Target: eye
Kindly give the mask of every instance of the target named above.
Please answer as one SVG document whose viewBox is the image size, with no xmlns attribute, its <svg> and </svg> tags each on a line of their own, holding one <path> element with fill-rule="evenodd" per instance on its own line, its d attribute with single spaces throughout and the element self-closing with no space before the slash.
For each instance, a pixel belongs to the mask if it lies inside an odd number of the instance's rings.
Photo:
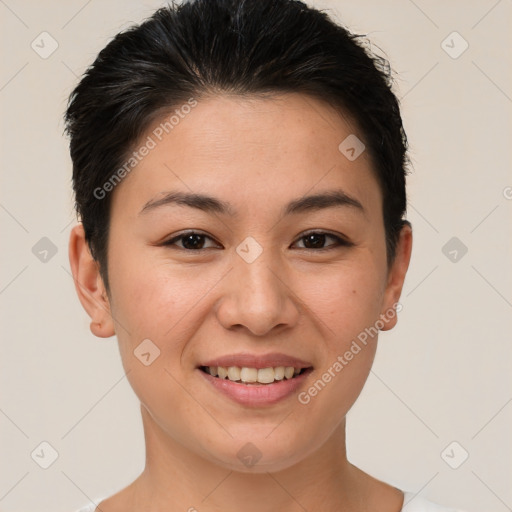
<svg viewBox="0 0 512 512">
<path fill-rule="evenodd" d="M 212 238 L 202 233 L 197 232 L 193 231 L 190 231 L 176 236 L 162 244 L 164 246 L 175 246 L 180 249 L 191 251 L 196 251 L 213 247 L 215 246 L 205 247 L 205 239 L 212 240 Z M 175 243 L 181 241 L 181 246 Z"/>
<path fill-rule="evenodd" d="M 298 241 L 304 241 L 304 247 L 299 247 L 300 249 L 313 250 L 319 251 L 333 249 L 340 246 L 344 246 L 348 247 L 353 246 L 353 244 L 342 238 L 333 234 L 321 231 L 313 231 L 301 236 Z M 328 246 L 324 246 L 327 239 L 334 240 L 334 243 L 329 244 Z"/>
<path fill-rule="evenodd" d="M 333 234 L 321 231 L 313 231 L 303 235 L 297 240 L 303 242 L 304 246 L 298 249 L 313 250 L 317 252 L 336 248 L 342 246 L 349 247 L 354 245 L 350 242 Z M 205 234 L 194 231 L 190 231 L 178 235 L 161 244 L 164 246 L 171 247 L 173 246 L 186 251 L 197 251 L 220 246 L 212 238 Z M 205 245 L 206 240 L 214 241 L 214 244 L 209 246 Z M 335 242 L 326 246 L 324 245 L 329 238 Z"/>
</svg>

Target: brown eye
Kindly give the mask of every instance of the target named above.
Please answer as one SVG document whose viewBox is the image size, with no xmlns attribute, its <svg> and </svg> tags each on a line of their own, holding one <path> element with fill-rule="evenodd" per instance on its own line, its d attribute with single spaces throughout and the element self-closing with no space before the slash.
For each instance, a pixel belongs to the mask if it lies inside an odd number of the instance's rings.
<svg viewBox="0 0 512 512">
<path fill-rule="evenodd" d="M 306 235 L 303 239 L 305 247 L 309 249 L 317 249 L 324 248 L 325 243 L 327 236 L 324 234 L 315 233 Z"/>
<path fill-rule="evenodd" d="M 205 239 L 204 235 L 194 234 L 189 234 L 181 237 L 183 247 L 186 249 L 202 249 L 204 245 Z"/>
<path fill-rule="evenodd" d="M 310 250 L 325 250 L 330 249 L 341 246 L 349 246 L 354 245 L 349 242 L 335 235 L 329 233 L 317 231 L 308 233 L 300 238 L 299 241 L 303 241 L 304 247 L 298 247 Z M 334 240 L 334 243 L 330 243 L 326 247 L 325 244 L 328 239 Z"/>
<path fill-rule="evenodd" d="M 175 237 L 163 243 L 162 245 L 167 246 L 174 246 L 180 249 L 191 251 L 197 251 L 209 248 L 214 247 L 214 246 L 205 247 L 206 240 L 212 240 L 212 238 L 204 234 L 195 232 L 187 232 Z M 181 245 L 176 243 L 181 241 Z"/>
</svg>

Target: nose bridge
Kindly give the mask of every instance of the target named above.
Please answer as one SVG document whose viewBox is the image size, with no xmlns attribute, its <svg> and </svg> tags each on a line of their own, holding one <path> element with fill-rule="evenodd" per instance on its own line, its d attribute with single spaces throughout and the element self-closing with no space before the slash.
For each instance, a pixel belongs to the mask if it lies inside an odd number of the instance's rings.
<svg viewBox="0 0 512 512">
<path fill-rule="evenodd" d="M 241 296 L 246 302 L 245 306 L 250 309 L 264 311 L 265 309 L 276 311 L 278 305 L 284 292 L 282 282 L 278 279 L 279 271 L 281 265 L 279 255 L 271 248 L 269 243 L 266 248 L 261 246 L 253 239 L 244 242 L 236 249 L 239 257 L 235 265 L 235 271 L 239 286 L 237 286 Z"/>
<path fill-rule="evenodd" d="M 270 233 L 256 235 L 257 239 L 252 236 L 248 236 L 236 246 L 235 266 L 239 272 L 248 276 L 261 274 L 263 269 L 269 270 L 270 263 L 279 264 L 279 255 L 274 245 Z"/>
<path fill-rule="evenodd" d="M 297 320 L 298 312 L 286 283 L 284 268 L 277 250 L 267 249 L 252 239 L 246 239 L 237 247 L 230 279 L 229 290 L 225 295 L 218 313 L 220 322 L 227 328 L 242 324 L 254 334 L 259 335 L 264 335 L 274 327 L 281 324 L 289 326 Z"/>
<path fill-rule="evenodd" d="M 246 290 L 251 296 L 264 297 L 268 300 L 275 300 L 282 294 L 282 283 L 277 277 L 279 274 L 279 263 L 276 258 L 272 259 L 270 253 L 268 255 L 259 257 L 259 259 L 251 263 L 239 262 L 237 266 L 237 272 L 240 277 L 240 284 L 243 288 L 244 283 L 247 285 Z"/>
</svg>

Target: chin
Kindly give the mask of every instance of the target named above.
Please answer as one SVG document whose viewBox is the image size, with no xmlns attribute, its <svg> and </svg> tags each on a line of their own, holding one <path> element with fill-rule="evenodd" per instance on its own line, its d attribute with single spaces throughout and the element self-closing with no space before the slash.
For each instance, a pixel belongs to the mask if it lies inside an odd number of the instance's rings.
<svg viewBox="0 0 512 512">
<path fill-rule="evenodd" d="M 285 470 L 295 465 L 305 458 L 309 452 L 314 450 L 316 446 L 306 445 L 304 441 L 308 438 L 296 431 L 290 432 L 284 429 L 280 433 L 265 426 L 265 428 L 253 429 L 251 433 L 250 429 L 243 429 L 243 435 L 238 434 L 228 439 L 224 437 L 216 443 L 209 443 L 204 446 L 205 457 L 213 463 L 233 471 L 252 474 L 264 474 L 270 472 L 277 472 Z"/>
</svg>

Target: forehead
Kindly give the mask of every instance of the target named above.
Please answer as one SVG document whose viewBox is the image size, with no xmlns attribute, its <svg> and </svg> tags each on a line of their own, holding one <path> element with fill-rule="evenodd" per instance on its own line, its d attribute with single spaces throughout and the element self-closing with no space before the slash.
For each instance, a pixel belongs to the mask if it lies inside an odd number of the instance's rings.
<svg viewBox="0 0 512 512">
<path fill-rule="evenodd" d="M 363 202 L 379 204 L 380 199 L 369 156 L 365 150 L 355 159 L 347 158 L 345 141 L 360 143 L 357 152 L 363 147 L 362 136 L 349 118 L 324 102 L 302 94 L 295 93 L 269 97 L 220 95 L 189 101 L 190 108 L 175 106 L 152 124 L 135 147 L 134 152 L 146 145 L 151 148 L 116 188 L 113 203 L 137 203 L 141 208 L 148 200 L 177 187 L 186 192 L 207 192 L 220 198 L 237 198 L 242 206 L 255 197 L 263 198 L 266 203 L 311 192 L 340 186 Z"/>
</svg>

